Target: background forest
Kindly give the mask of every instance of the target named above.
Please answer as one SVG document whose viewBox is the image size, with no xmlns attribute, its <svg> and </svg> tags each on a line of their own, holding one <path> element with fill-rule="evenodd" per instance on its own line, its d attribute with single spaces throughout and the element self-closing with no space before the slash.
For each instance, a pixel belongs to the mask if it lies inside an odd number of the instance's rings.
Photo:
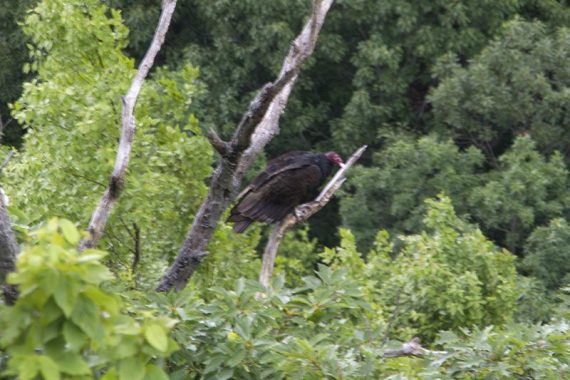
<svg viewBox="0 0 570 380">
<path fill-rule="evenodd" d="M 336 1 L 326 19 L 315 50 L 302 71 L 280 124 L 281 131 L 246 176 L 250 180 L 270 158 L 291 150 L 337 151 L 345 158 L 364 143 L 370 146 L 336 197 L 306 225 L 288 234 L 280 249 L 273 286 L 264 299 L 256 299 L 261 254 L 269 227 L 259 224 L 239 236 L 221 222 L 208 246 L 209 254 L 183 292 L 157 293 L 153 290 L 175 256 L 208 189 L 209 180 L 218 157 L 204 135 L 210 127 L 229 138 L 258 88 L 276 77 L 284 57 L 311 10 L 311 0 L 180 0 L 158 61 L 144 85 L 135 112 L 138 124 L 125 190 L 111 216 L 98 251 L 76 252 L 78 243 L 113 168 L 119 134 L 121 100 L 152 37 L 161 9 L 158 0 L 1 0 L 0 5 L 0 112 L 3 130 L 0 161 L 13 154 L 0 170 L 0 185 L 11 200 L 8 209 L 21 251 L 17 269 L 9 281 L 20 286 L 20 298 L 14 307 L 0 303 L 0 371 L 9 378 L 210 379 L 346 379 L 561 379 L 570 377 L 570 9 L 565 0 L 472 0 L 458 1 L 364 0 Z M 418 336 L 426 350 L 418 357 L 389 357 L 389 352 Z"/>
</svg>

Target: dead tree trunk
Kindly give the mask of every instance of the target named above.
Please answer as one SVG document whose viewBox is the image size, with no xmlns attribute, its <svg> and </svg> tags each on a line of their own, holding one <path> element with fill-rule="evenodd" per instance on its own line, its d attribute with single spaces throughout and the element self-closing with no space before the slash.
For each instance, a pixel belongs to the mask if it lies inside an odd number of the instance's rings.
<svg viewBox="0 0 570 380">
<path fill-rule="evenodd" d="M 275 82 L 266 84 L 257 94 L 239 124 L 230 142 L 222 141 L 214 131 L 210 131 L 208 135 L 209 140 L 221 157 L 220 161 L 212 177 L 209 193 L 200 208 L 184 243 L 171 267 L 161 280 L 157 288 L 158 291 L 179 290 L 185 287 L 188 281 L 207 253 L 208 244 L 221 216 L 236 195 L 244 173 L 254 159 L 265 146 L 279 131 L 279 118 L 285 107 L 290 93 L 295 83 L 302 65 L 313 52 L 318 35 L 333 0 L 314 0 L 312 14 L 300 34 L 293 43 L 284 61 L 280 74 Z"/>
<path fill-rule="evenodd" d="M 123 97 L 122 122 L 121 135 L 114 168 L 110 178 L 108 187 L 99 202 L 92 215 L 88 228 L 89 236 L 80 243 L 80 250 L 96 247 L 102 236 L 110 213 L 122 192 L 124 187 L 126 172 L 130 158 L 132 144 L 136 128 L 136 122 L 134 116 L 134 109 L 144 80 L 148 74 L 163 43 L 170 24 L 171 18 L 176 6 L 176 0 L 162 0 L 162 12 L 151 44 L 138 68 L 137 72 L 125 97 Z"/>
</svg>

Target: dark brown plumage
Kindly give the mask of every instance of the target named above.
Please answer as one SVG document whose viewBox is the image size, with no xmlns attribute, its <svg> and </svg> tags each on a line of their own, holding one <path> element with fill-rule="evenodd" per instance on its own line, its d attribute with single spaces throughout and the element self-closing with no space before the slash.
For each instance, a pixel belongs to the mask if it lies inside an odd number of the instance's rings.
<svg viewBox="0 0 570 380">
<path fill-rule="evenodd" d="M 318 189 L 331 172 L 334 164 L 341 166 L 343 160 L 336 152 L 319 153 L 296 151 L 287 153 L 272 160 L 268 163 L 267 168 L 254 179 L 251 184 L 242 191 L 237 204 L 233 207 L 228 221 L 234 222 L 233 232 L 241 233 L 254 221 L 262 221 L 268 223 L 273 223 L 281 220 L 298 205 L 314 199 L 318 193 Z"/>
</svg>

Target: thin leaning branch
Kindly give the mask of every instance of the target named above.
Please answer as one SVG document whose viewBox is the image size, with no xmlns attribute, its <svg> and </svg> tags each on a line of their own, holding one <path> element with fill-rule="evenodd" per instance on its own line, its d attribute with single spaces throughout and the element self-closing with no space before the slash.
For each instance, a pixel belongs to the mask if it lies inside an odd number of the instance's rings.
<svg viewBox="0 0 570 380">
<path fill-rule="evenodd" d="M 260 273 L 259 280 L 264 287 L 268 288 L 270 284 L 275 260 L 279 246 L 286 232 L 296 225 L 305 221 L 325 206 L 331 199 L 334 194 L 342 185 L 346 180 L 345 174 L 358 160 L 367 148 L 367 144 L 358 149 L 328 183 L 315 200 L 298 206 L 293 213 L 288 214 L 284 219 L 275 225 L 264 251 Z"/>
<path fill-rule="evenodd" d="M 88 228 L 89 236 L 80 242 L 80 250 L 96 247 L 102 236 L 110 213 L 121 194 L 124 187 L 126 172 L 130 158 L 133 140 L 136 128 L 136 121 L 134 115 L 134 109 L 143 83 L 154 63 L 155 58 L 163 43 L 171 21 L 172 15 L 175 9 L 177 0 L 163 0 L 160 18 L 152 41 L 134 77 L 126 96 L 122 98 L 123 103 L 121 135 L 114 168 L 110 178 L 108 186 L 92 215 Z"/>
<path fill-rule="evenodd" d="M 279 120 L 303 64 L 312 53 L 319 33 L 333 0 L 315 0 L 311 15 L 300 34 L 294 41 L 284 61 L 279 75 L 276 80 L 263 86 L 248 107 L 229 142 L 225 142 L 212 130 L 208 135 L 208 139 L 222 158 L 213 174 L 208 195 L 197 213 L 189 233 L 174 262 L 157 287 L 157 291 L 167 291 L 171 289 L 182 290 L 207 253 L 207 246 L 222 215 L 237 194 L 243 175 L 255 158 L 279 131 Z"/>
</svg>

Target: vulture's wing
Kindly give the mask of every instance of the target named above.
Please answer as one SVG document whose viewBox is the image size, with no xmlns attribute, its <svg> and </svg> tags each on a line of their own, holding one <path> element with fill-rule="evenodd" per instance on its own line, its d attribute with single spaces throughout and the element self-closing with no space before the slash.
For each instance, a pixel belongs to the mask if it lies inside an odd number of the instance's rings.
<svg viewBox="0 0 570 380">
<path fill-rule="evenodd" d="M 313 164 L 311 160 L 313 153 L 301 151 L 293 151 L 278 157 L 268 162 L 266 169 L 261 173 L 237 196 L 236 200 L 239 201 L 247 194 L 251 191 L 254 191 L 258 189 L 273 178 L 283 173 L 292 170 L 299 169 Z"/>
<path fill-rule="evenodd" d="M 293 210 L 295 206 L 311 199 L 315 191 L 320 185 L 322 181 L 322 174 L 318 166 L 309 162 L 303 164 L 297 163 L 278 169 L 266 177 L 258 176 L 233 210 L 230 220 L 242 217 L 271 223 L 280 220 Z"/>
</svg>

